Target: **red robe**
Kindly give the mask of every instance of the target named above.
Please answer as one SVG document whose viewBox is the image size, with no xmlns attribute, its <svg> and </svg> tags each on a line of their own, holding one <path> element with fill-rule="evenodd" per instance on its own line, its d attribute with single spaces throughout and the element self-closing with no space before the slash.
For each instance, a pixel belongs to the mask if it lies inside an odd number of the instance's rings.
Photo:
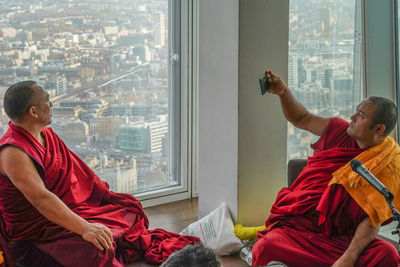
<svg viewBox="0 0 400 267">
<path fill-rule="evenodd" d="M 348 123 L 338 118 L 332 118 L 320 139 L 312 146 L 314 150 L 313 156 L 309 158 L 306 166 L 292 185 L 288 188 L 284 188 L 278 193 L 276 201 L 271 209 L 271 214 L 266 223 L 266 229 L 258 234 L 258 240 L 252 250 L 252 263 L 257 266 L 266 264 L 270 261 L 280 261 L 290 266 L 331 266 L 344 252 L 350 243 L 358 225 L 367 215 L 349 195 L 341 185 L 327 186 L 332 177 L 332 173 L 363 151 L 357 145 L 354 139 L 347 134 Z M 356 266 L 396 266 L 400 265 L 400 259 L 396 250 L 390 243 L 376 238 L 363 252 L 359 258 Z"/>
<path fill-rule="evenodd" d="M 80 158 L 70 151 L 67 147 L 51 128 L 46 127 L 42 131 L 46 144 L 46 149 L 25 130 L 9 123 L 9 129 L 0 140 L 0 148 L 9 145 L 17 147 L 24 151 L 33 161 L 47 189 L 56 195 L 74 212 L 88 221 L 103 224 L 110 228 L 114 239 L 112 249 L 102 252 L 76 234 L 61 227 L 49 221 L 33 207 L 7 177 L 0 175 L 0 211 L 3 221 L 3 229 L 8 240 L 16 241 L 15 252 L 16 258 L 29 263 L 33 263 L 37 266 L 83 266 L 123 266 L 123 262 L 130 262 L 143 257 L 150 263 L 162 263 L 174 251 L 179 249 L 188 244 L 200 241 L 197 237 L 183 236 L 160 229 L 148 230 L 149 223 L 140 203 L 135 197 L 129 194 L 111 192 L 107 183 L 103 182 Z"/>
</svg>

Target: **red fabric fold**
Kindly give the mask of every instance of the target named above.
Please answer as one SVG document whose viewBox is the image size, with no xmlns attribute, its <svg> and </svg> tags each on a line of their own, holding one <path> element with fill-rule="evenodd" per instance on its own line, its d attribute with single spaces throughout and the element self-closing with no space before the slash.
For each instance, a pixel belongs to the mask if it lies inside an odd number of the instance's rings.
<svg viewBox="0 0 400 267">
<path fill-rule="evenodd" d="M 323 194 L 327 188 L 329 182 L 332 177 L 332 173 L 360 153 L 362 150 L 358 148 L 332 148 L 321 152 L 314 152 L 314 156 L 309 158 L 307 166 L 303 170 L 293 184 L 288 188 L 284 188 L 278 193 L 277 198 L 271 209 L 271 214 L 265 225 L 267 227 L 266 231 L 270 230 L 283 219 L 303 214 L 307 212 L 314 212 Z"/>
<path fill-rule="evenodd" d="M 10 123 L 9 129 L 0 140 L 0 148 L 10 145 L 20 148 L 31 157 L 47 189 L 56 195 L 74 212 L 83 218 L 91 222 L 101 223 L 111 228 L 115 242 L 114 251 L 103 254 L 99 257 L 99 253 L 92 244 L 75 250 L 69 258 L 75 257 L 81 263 L 89 255 L 93 254 L 93 261 L 89 262 L 90 266 L 117 266 L 115 261 L 131 261 L 143 257 L 150 263 L 161 263 L 174 251 L 186 245 L 199 241 L 197 237 L 182 236 L 159 229 L 151 231 L 147 230 L 149 225 L 148 219 L 143 210 L 140 202 L 133 196 L 129 194 L 111 192 L 107 183 L 103 182 L 82 160 L 69 150 L 59 137 L 50 128 L 46 127 L 42 131 L 46 144 L 46 149 L 26 131 Z M 24 240 L 33 241 L 38 248 L 66 266 L 73 263 L 73 259 L 68 260 L 64 259 L 67 255 L 60 248 L 65 245 L 59 239 L 65 239 L 66 244 L 76 245 L 83 240 L 81 237 L 49 221 L 36 210 L 13 185 L 7 177 L 0 175 L 0 212 L 4 221 L 5 230 L 8 240 Z M 99 261 L 98 257 L 105 260 Z"/>
</svg>

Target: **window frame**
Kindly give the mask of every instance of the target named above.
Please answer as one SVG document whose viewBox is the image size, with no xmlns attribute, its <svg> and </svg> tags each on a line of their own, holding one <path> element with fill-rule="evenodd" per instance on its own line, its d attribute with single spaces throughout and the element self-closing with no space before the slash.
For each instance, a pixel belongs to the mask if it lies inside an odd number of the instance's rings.
<svg viewBox="0 0 400 267">
<path fill-rule="evenodd" d="M 196 64 L 198 55 L 197 50 L 197 15 L 198 5 L 197 0 L 169 0 L 169 12 L 168 16 L 169 30 L 168 34 L 169 50 L 169 124 L 169 155 L 173 155 L 169 161 L 169 179 L 181 179 L 181 184 L 179 185 L 137 194 L 134 195 L 141 201 L 143 207 L 152 206 L 185 199 L 197 196 L 197 125 L 197 113 L 196 111 L 197 103 L 197 71 Z"/>
<path fill-rule="evenodd" d="M 395 41 L 396 32 L 395 34 L 394 12 L 395 0 L 387 1 L 382 1 L 366 0 L 361 2 L 363 2 L 364 6 L 365 58 L 365 75 L 366 97 L 374 95 L 388 98 L 396 102 L 396 80 Z"/>
</svg>

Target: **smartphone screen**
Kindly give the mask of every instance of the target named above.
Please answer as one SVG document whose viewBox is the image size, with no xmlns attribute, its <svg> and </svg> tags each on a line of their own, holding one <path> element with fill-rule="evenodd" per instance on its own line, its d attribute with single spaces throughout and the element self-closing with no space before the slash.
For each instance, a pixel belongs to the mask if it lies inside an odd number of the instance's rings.
<svg viewBox="0 0 400 267">
<path fill-rule="evenodd" d="M 263 95 L 269 90 L 270 86 L 270 84 L 268 80 L 268 75 L 265 73 L 263 73 L 259 78 L 260 87 L 261 91 L 262 96 Z"/>
</svg>

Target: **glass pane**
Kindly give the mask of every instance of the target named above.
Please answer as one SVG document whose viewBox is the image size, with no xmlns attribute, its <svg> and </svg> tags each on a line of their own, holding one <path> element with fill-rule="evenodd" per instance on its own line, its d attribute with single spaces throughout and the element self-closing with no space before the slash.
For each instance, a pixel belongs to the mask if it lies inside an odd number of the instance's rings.
<svg viewBox="0 0 400 267">
<path fill-rule="evenodd" d="M 345 0 L 337 1 L 315 0 L 290 0 L 289 43 L 288 85 L 297 99 L 311 112 L 318 115 L 328 117 L 337 116 L 348 120 L 361 100 L 362 94 L 361 19 L 361 11 L 360 0 Z M 296 128 L 288 122 L 288 159 L 299 158 L 305 158 L 311 154 L 310 144 L 316 141 L 318 137 Z"/>
<path fill-rule="evenodd" d="M 54 106 L 52 110 L 53 121 L 51 126 L 68 145 L 70 149 L 78 155 L 105 181 L 109 183 L 111 190 L 128 193 L 136 193 L 176 185 L 175 181 L 169 183 L 169 155 L 168 134 L 169 114 L 168 98 L 169 94 L 168 81 L 169 74 L 168 57 L 168 0 L 126 0 L 122 1 L 78 0 L 58 1 L 52 0 L 15 0 L 0 2 L 0 70 L 1 96 L 11 84 L 23 80 L 36 80 L 50 95 Z M 4 132 L 7 127 L 7 119 L 3 113 L 1 128 Z"/>
</svg>

